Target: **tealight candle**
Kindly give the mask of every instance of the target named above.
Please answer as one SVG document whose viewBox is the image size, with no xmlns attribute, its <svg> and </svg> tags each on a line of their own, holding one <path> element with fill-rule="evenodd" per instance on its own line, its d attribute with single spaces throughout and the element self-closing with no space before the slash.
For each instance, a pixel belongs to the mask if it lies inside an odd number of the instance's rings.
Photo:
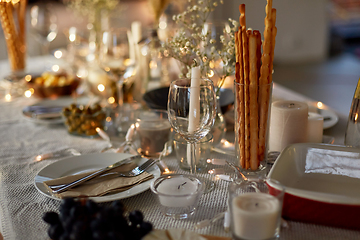
<svg viewBox="0 0 360 240">
<path fill-rule="evenodd" d="M 160 183 L 157 189 L 160 194 L 165 194 L 159 196 L 160 203 L 164 206 L 171 207 L 184 207 L 188 206 L 193 205 L 196 198 L 195 194 L 198 189 L 197 183 L 192 181 L 188 177 L 178 176 L 180 177 L 167 179 Z"/>
<path fill-rule="evenodd" d="M 234 232 L 237 237 L 247 239 L 267 239 L 271 238 L 275 235 L 279 220 L 280 216 L 280 209 L 281 209 L 279 200 L 275 197 L 269 194 L 263 193 L 246 193 L 235 197 L 232 201 L 232 206 L 234 226 Z"/>
<path fill-rule="evenodd" d="M 176 174 L 167 174 L 169 175 L 164 175 L 156 179 L 152 182 L 150 187 L 152 191 L 157 195 L 159 202 L 161 210 L 164 215 L 172 217 L 176 219 L 181 219 L 186 218 L 194 213 L 197 204 L 204 190 L 204 184 L 200 180 L 195 177 L 190 175 Z"/>
</svg>

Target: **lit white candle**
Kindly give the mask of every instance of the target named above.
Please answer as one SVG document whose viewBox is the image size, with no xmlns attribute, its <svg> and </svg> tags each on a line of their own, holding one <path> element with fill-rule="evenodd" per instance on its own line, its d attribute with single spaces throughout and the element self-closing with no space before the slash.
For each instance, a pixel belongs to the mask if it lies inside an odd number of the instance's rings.
<svg viewBox="0 0 360 240">
<path fill-rule="evenodd" d="M 294 101 L 277 101 L 272 103 L 271 112 L 270 126 L 269 141 L 269 151 L 276 151 L 280 152 L 287 146 L 294 143 L 302 143 L 307 141 L 307 133 L 308 111 L 308 106 L 306 103 Z"/>
<path fill-rule="evenodd" d="M 159 196 L 160 203 L 164 206 L 169 207 L 185 207 L 194 205 L 197 198 L 197 194 L 195 194 L 198 190 L 198 183 L 191 181 L 189 178 L 182 176 L 166 179 L 159 184 L 157 191 L 160 193 Z"/>
<path fill-rule="evenodd" d="M 322 143 L 323 135 L 323 116 L 319 114 L 313 112 L 309 112 L 308 115 L 308 119 L 307 136 L 308 134 L 307 142 L 316 143 Z"/>
<path fill-rule="evenodd" d="M 274 237 L 277 229 L 276 229 L 280 220 L 280 214 L 281 210 L 280 201 L 275 197 L 269 194 L 261 193 L 245 193 L 238 196 L 233 199 L 232 202 L 233 220 L 233 232 L 237 237 L 247 239 L 268 239 Z"/>
</svg>

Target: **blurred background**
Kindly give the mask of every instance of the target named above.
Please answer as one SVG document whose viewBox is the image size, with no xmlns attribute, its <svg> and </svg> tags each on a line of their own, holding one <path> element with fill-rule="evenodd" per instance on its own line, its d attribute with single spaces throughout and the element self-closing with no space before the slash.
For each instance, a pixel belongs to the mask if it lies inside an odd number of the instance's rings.
<svg viewBox="0 0 360 240">
<path fill-rule="evenodd" d="M 276 42 L 274 65 L 274 81 L 314 99 L 324 102 L 345 115 L 349 111 L 342 106 L 350 106 L 353 93 L 360 75 L 360 0 L 276 0 L 272 6 L 277 9 L 277 19 L 276 24 L 278 31 Z M 57 49 L 65 48 L 68 43 L 67 32 L 70 27 L 75 26 L 81 29 L 86 29 L 86 21 L 69 10 L 61 0 L 36 1 L 28 0 L 27 26 L 28 31 L 27 40 L 27 53 L 28 57 L 44 54 L 42 45 L 30 30 L 30 10 L 33 5 L 42 3 L 50 6 L 51 11 L 56 17 L 56 32 L 49 44 L 49 52 L 52 53 Z M 224 4 L 220 4 L 210 18 L 214 21 L 223 21 L 229 18 L 238 19 L 239 15 L 238 7 L 241 2 L 246 4 L 247 25 L 262 32 L 264 28 L 264 21 L 266 0 L 243 0 L 239 1 L 231 0 L 224 0 Z M 152 19 L 147 0 L 121 0 L 118 8 L 114 11 L 110 18 L 111 25 L 130 28 L 132 21 L 140 21 L 142 25 L 142 35 L 147 36 L 152 26 Z M 170 27 L 172 14 L 180 11 L 182 1 L 173 0 L 163 16 Z M 7 59 L 6 45 L 3 32 L 0 31 L 0 59 Z"/>
</svg>

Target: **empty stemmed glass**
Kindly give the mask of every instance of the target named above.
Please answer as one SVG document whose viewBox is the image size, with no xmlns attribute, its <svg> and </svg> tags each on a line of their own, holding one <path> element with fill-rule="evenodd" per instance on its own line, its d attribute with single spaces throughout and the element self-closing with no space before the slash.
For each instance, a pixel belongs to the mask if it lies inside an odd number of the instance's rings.
<svg viewBox="0 0 360 240">
<path fill-rule="evenodd" d="M 212 126 L 213 126 L 216 113 L 216 99 L 213 81 L 206 79 L 200 79 L 200 87 L 191 87 L 191 79 L 180 79 L 174 81 L 170 84 L 167 109 L 169 121 L 176 132 L 188 142 L 187 154 L 190 167 L 190 172 L 195 175 L 196 173 L 197 158 L 196 143 L 210 132 Z M 207 180 L 205 180 L 206 187 L 205 192 L 211 191 L 214 187 L 214 182 Z"/>
<path fill-rule="evenodd" d="M 121 115 L 115 117 L 117 122 L 121 123 L 122 119 L 121 111 L 122 111 L 124 102 L 132 102 L 133 96 L 134 75 L 136 74 L 136 69 L 135 60 L 130 58 L 128 35 L 128 30 L 125 28 L 117 28 L 116 29 L 112 29 L 103 32 L 100 47 L 99 62 L 101 67 L 109 74 L 111 80 L 111 94 L 113 98 L 113 106 L 118 109 L 117 113 Z M 127 129 L 122 129 L 121 125 L 120 123 L 114 123 L 120 127 L 119 132 L 126 133 Z"/>
<path fill-rule="evenodd" d="M 47 4 L 40 4 L 38 5 L 34 5 L 30 10 L 31 22 L 31 26 L 30 31 L 35 37 L 42 45 L 42 54 L 49 54 L 49 47 L 51 42 L 56 38 L 58 31 L 57 21 L 57 17 L 51 9 L 51 5 Z"/>
</svg>

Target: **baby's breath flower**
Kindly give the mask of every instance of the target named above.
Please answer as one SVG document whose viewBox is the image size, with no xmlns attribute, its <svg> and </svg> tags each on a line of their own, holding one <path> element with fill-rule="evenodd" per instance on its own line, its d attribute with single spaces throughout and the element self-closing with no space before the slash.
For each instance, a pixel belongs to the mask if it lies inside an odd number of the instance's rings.
<svg viewBox="0 0 360 240">
<path fill-rule="evenodd" d="M 237 29 L 235 21 L 230 18 L 224 27 L 223 32 L 218 38 L 220 39 L 215 38 L 212 31 L 207 22 L 207 18 L 211 12 L 213 12 L 219 4 L 223 4 L 223 0 L 189 0 L 189 5 L 183 13 L 173 16 L 173 20 L 177 23 L 179 28 L 175 35 L 167 40 L 164 47 L 168 52 L 170 57 L 173 57 L 182 63 L 183 67 L 181 68 L 182 76 L 190 77 L 191 68 L 195 66 L 201 66 L 202 75 L 212 72 L 219 76 L 222 79 L 229 75 L 233 74 L 235 66 L 234 33 Z M 214 62 L 220 68 L 214 69 Z"/>
</svg>

